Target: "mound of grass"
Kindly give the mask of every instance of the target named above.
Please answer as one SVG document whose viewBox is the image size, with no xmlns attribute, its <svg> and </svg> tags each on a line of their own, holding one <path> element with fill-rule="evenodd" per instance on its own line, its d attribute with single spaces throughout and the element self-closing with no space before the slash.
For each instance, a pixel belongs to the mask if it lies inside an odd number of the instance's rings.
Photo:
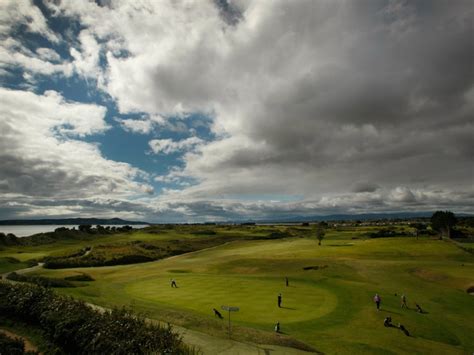
<svg viewBox="0 0 474 355">
<path fill-rule="evenodd" d="M 96 245 L 92 248 L 88 247 L 75 251 L 70 251 L 68 255 L 50 256 L 44 258 L 44 267 L 48 269 L 54 269 L 86 267 L 108 266 L 134 264 L 148 262 L 216 246 L 232 241 L 238 240 L 279 239 L 289 236 L 285 233 L 277 232 L 276 234 L 267 236 L 253 235 L 243 237 L 239 235 L 223 236 L 219 236 L 215 231 L 199 230 L 191 234 L 196 234 L 205 233 L 208 237 L 196 237 L 181 239 L 169 239 L 165 241 L 155 242 L 144 242 L 140 240 L 134 240 L 129 242 L 100 244 Z"/>
<path fill-rule="evenodd" d="M 0 257 L 0 273 L 4 273 L 8 272 L 27 267 L 27 263 L 22 262 L 16 258 L 10 256 L 6 256 L 4 257 Z"/>
<path fill-rule="evenodd" d="M 57 287 L 61 288 L 70 287 L 76 287 L 74 284 L 64 279 L 44 277 L 40 276 L 32 276 L 20 274 L 13 272 L 7 275 L 7 279 L 14 281 L 21 282 L 25 282 L 34 284 L 48 288 L 51 287 Z"/>
<path fill-rule="evenodd" d="M 95 279 L 88 274 L 84 273 L 80 273 L 82 274 L 64 277 L 65 280 L 70 281 L 77 281 L 84 282 L 91 281 L 95 281 Z"/>
<path fill-rule="evenodd" d="M 79 252 L 72 253 L 71 255 L 55 257 L 51 256 L 44 259 L 45 263 L 44 268 L 54 269 L 84 267 L 109 266 L 131 264 L 147 262 L 156 260 L 166 255 L 166 251 L 162 251 L 159 247 L 153 248 L 148 244 L 135 241 L 129 243 L 107 244 L 96 246 L 92 249 L 85 250 L 83 249 Z"/>
<path fill-rule="evenodd" d="M 13 257 L 2 257 L 3 261 L 13 264 L 17 264 L 22 262 L 21 261 Z"/>
</svg>

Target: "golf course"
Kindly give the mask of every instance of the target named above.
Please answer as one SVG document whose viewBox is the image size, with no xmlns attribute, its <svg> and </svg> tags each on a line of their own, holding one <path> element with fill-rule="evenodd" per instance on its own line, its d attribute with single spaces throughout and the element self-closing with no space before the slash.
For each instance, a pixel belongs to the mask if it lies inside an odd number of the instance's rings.
<svg viewBox="0 0 474 355">
<path fill-rule="evenodd" d="M 314 227 L 260 226 L 217 226 L 207 227 L 189 226 L 164 229 L 151 227 L 141 230 L 84 242 L 60 242 L 39 246 L 7 248 L 0 252 L 2 257 L 16 257 L 21 263 L 34 256 L 63 255 L 86 246 L 94 248 L 107 246 L 107 242 L 124 243 L 140 240 L 156 246 L 178 239 L 190 241 L 210 238 L 227 237 L 231 241 L 150 262 L 127 265 L 58 269 L 35 268 L 27 274 L 53 278 L 63 278 L 86 273 L 95 281 L 75 282 L 77 287 L 58 288 L 54 291 L 106 308 L 125 306 L 150 318 L 204 334 L 192 344 L 205 354 L 220 352 L 211 344 L 228 338 L 228 313 L 220 308 L 224 305 L 240 308 L 231 314 L 231 339 L 242 343 L 275 345 L 277 353 L 309 351 L 331 354 L 401 354 L 405 353 L 468 354 L 474 350 L 474 316 L 474 296 L 466 291 L 474 285 L 474 257 L 453 242 L 428 236 L 412 237 L 407 226 L 397 226 L 399 232 L 407 235 L 390 238 L 370 238 L 367 233 L 374 227 L 349 227 L 329 228 L 321 246 L 314 237 Z M 377 311 L 373 298 L 376 293 L 381 296 L 381 308 Z M 385 317 L 391 317 L 394 327 L 384 327 Z M 401 295 L 406 295 L 408 309 L 401 307 Z M 408 330 L 410 337 L 397 328 L 400 323 Z M 213 313 L 214 307 L 222 314 L 223 320 Z M 274 326 L 279 321 L 280 333 L 275 333 Z M 277 296 L 281 294 L 281 308 L 277 304 Z M 170 287 L 171 280 L 175 280 L 177 287 Z M 417 311 L 416 304 L 421 307 L 422 312 Z"/>
</svg>

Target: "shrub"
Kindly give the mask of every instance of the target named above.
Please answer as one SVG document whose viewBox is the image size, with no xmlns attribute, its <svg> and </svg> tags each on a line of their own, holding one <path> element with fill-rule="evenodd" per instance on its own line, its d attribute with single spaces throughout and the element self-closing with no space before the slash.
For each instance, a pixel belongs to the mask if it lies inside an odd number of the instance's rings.
<svg viewBox="0 0 474 355">
<path fill-rule="evenodd" d="M 32 354 L 30 355 L 38 354 L 37 352 L 29 351 L 25 351 L 25 345 L 23 340 L 19 338 L 12 338 L 1 332 L 0 333 L 0 354 L 20 355 L 27 354 Z"/>
<path fill-rule="evenodd" d="M 65 277 L 64 279 L 68 281 L 94 281 L 96 280 L 89 275 L 85 273 L 82 273 L 82 274 Z"/>
<path fill-rule="evenodd" d="M 0 314 L 13 318 L 19 319 L 31 325 L 41 328 L 45 337 L 52 342 L 65 353 L 70 354 L 192 354 L 193 350 L 184 345 L 180 337 L 172 331 L 172 328 L 146 322 L 144 318 L 136 315 L 126 309 L 117 309 L 102 312 L 93 309 L 82 302 L 66 297 L 60 296 L 45 288 L 38 286 L 0 282 Z"/>
<path fill-rule="evenodd" d="M 197 235 L 216 235 L 217 233 L 215 231 L 211 230 L 200 230 L 192 232 L 192 234 Z"/>
<path fill-rule="evenodd" d="M 404 236 L 406 235 L 402 233 L 392 229 L 386 228 L 388 229 L 380 229 L 379 231 L 375 232 L 368 233 L 368 236 L 371 238 L 384 238 L 395 237 Z"/>
<path fill-rule="evenodd" d="M 4 233 L 0 233 L 0 245 L 6 246 L 17 245 L 20 243 L 20 238 L 16 237 L 15 235 L 10 233 L 6 235 Z"/>
<path fill-rule="evenodd" d="M 77 287 L 69 281 L 62 279 L 54 278 L 50 278 L 38 276 L 32 276 L 20 274 L 13 272 L 7 275 L 7 279 L 15 281 L 22 282 L 32 283 L 40 286 L 47 287 L 62 287 L 60 288 L 69 287 Z"/>
<path fill-rule="evenodd" d="M 267 238 L 270 239 L 280 239 L 285 238 L 290 236 L 287 233 L 278 231 L 277 232 L 273 232 L 268 235 Z"/>
</svg>

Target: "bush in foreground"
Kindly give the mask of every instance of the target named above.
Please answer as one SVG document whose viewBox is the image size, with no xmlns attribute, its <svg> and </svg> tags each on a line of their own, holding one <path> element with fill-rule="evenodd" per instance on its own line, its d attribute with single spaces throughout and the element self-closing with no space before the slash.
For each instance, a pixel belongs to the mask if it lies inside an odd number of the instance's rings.
<svg viewBox="0 0 474 355">
<path fill-rule="evenodd" d="M 0 354 L 19 355 L 23 355 L 25 354 L 30 355 L 34 355 L 39 353 L 30 351 L 25 351 L 25 345 L 23 340 L 19 338 L 12 338 L 1 332 L 0 333 Z"/>
<path fill-rule="evenodd" d="M 180 337 L 172 331 L 171 327 L 165 327 L 147 322 L 142 318 L 125 309 L 115 309 L 111 311 L 99 311 L 93 309 L 84 303 L 67 297 L 60 296 L 45 288 L 37 286 L 21 284 L 12 284 L 5 282 L 0 282 L 0 314 L 12 319 L 17 319 L 42 329 L 44 336 L 66 354 L 192 354 L 193 350 L 184 345 Z"/>
</svg>

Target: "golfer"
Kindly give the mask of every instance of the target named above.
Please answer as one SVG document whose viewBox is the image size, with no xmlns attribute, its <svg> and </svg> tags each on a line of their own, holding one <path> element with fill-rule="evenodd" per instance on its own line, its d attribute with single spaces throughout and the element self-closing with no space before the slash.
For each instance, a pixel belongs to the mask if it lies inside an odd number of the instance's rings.
<svg viewBox="0 0 474 355">
<path fill-rule="evenodd" d="M 375 294 L 374 299 L 373 299 L 376 305 L 377 310 L 380 310 L 380 306 L 381 300 L 380 296 L 377 294 Z"/>
</svg>

